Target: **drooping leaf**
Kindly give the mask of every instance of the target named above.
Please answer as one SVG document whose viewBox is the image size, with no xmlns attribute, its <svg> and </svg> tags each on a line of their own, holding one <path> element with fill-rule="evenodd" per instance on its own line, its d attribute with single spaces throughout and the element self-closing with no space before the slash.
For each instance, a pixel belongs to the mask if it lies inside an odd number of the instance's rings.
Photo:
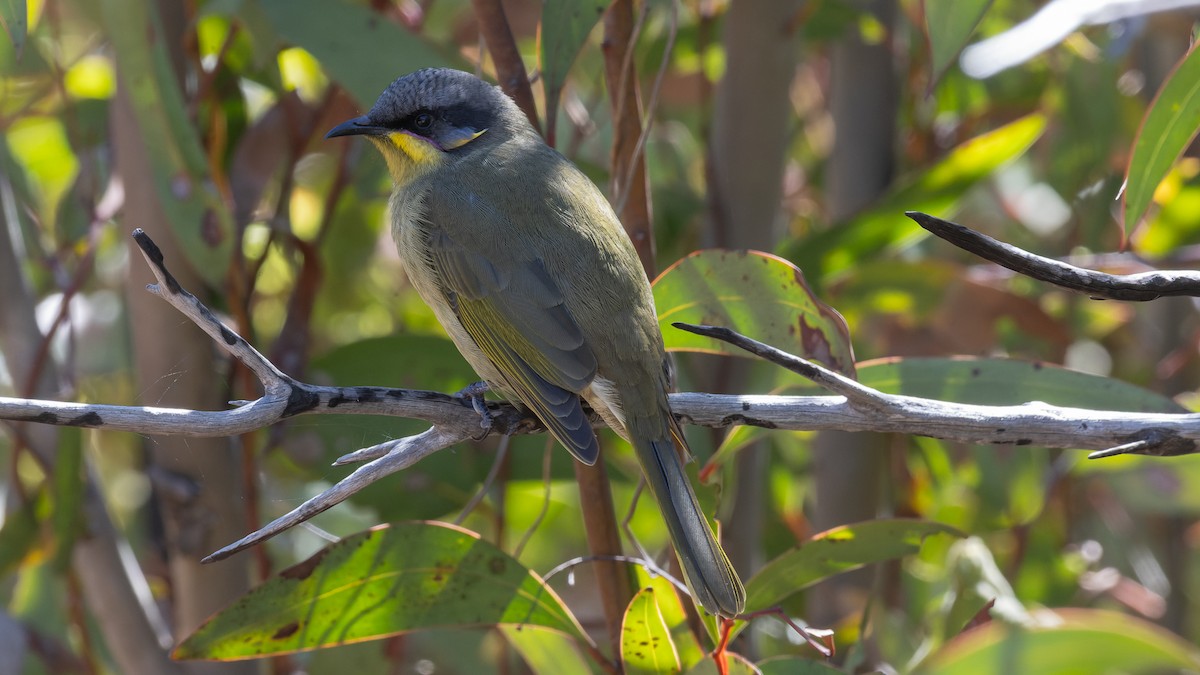
<svg viewBox="0 0 1200 675">
<path fill-rule="evenodd" d="M 1119 380 L 1071 370 L 1043 362 L 1012 359 L 962 357 L 944 358 L 890 357 L 859 363 L 860 382 L 886 393 L 916 396 L 960 403 L 984 405 L 1014 405 L 1030 401 L 1040 401 L 1059 406 L 1132 412 L 1187 412 L 1177 403 L 1163 395 Z"/>
<path fill-rule="evenodd" d="M 22 53 L 28 30 L 26 0 L 0 0 L 0 26 L 4 31 L 13 45 L 14 51 L 19 58 Z"/>
<path fill-rule="evenodd" d="M 561 673 L 578 673 L 584 675 L 595 671 L 590 661 L 586 659 L 580 651 L 578 642 L 570 637 L 555 630 L 525 624 L 527 625 L 500 625 L 499 630 L 519 654 L 535 675 L 557 675 Z"/>
<path fill-rule="evenodd" d="M 1045 116 L 1032 114 L 967 141 L 953 149 L 946 157 L 882 199 L 879 204 L 861 215 L 811 236 L 784 242 L 779 249 L 781 255 L 799 266 L 819 288 L 828 277 L 865 262 L 885 251 L 903 248 L 925 237 L 927 233 L 914 223 L 905 223 L 904 210 L 917 210 L 928 213 L 952 214 L 968 191 L 1003 165 L 1022 154 L 1039 138 L 1046 126 Z"/>
<path fill-rule="evenodd" d="M 604 13 L 608 3 L 601 0 L 544 0 L 538 35 L 541 76 L 545 93 L 547 125 L 547 136 L 552 139 L 558 104 L 567 75 L 588 35 Z"/>
<path fill-rule="evenodd" d="M 1128 230 L 1136 226 L 1149 207 L 1157 188 L 1176 160 L 1200 130 L 1200 50 L 1193 45 L 1160 89 L 1147 111 L 1135 141 L 1128 166 L 1123 194 L 1124 227 Z"/>
<path fill-rule="evenodd" d="M 769 658 L 756 664 L 762 675 L 841 675 L 845 672 L 827 663 L 819 661 L 797 657 L 786 656 Z"/>
<path fill-rule="evenodd" d="M 39 490 L 36 494 L 30 495 L 23 503 L 7 512 L 0 530 L 0 579 L 5 578 L 20 566 L 22 562 L 38 543 L 40 512 L 45 511 L 48 500 L 45 492 Z"/>
<path fill-rule="evenodd" d="M 74 544 L 81 531 L 83 523 L 83 499 L 85 487 L 81 428 L 65 427 L 58 431 L 58 444 L 53 472 L 53 515 L 52 519 L 56 542 L 54 560 L 59 570 L 65 570 L 69 567 Z"/>
<path fill-rule="evenodd" d="M 687 675 L 761 675 L 759 669 L 747 659 L 739 654 L 730 652 L 726 654 L 726 671 L 720 670 L 712 657 L 706 658 L 687 671 Z"/>
<path fill-rule="evenodd" d="M 398 77 L 420 68 L 454 65 L 453 59 L 439 54 L 417 35 L 399 27 L 360 4 L 342 1 L 332 2 L 325 0 L 254 0 L 248 3 L 258 7 L 281 38 L 294 46 L 301 47 L 315 56 L 333 80 L 345 87 L 364 109 L 369 108 L 388 85 Z"/>
<path fill-rule="evenodd" d="M 264 583 L 201 626 L 174 651 L 175 659 L 232 660 L 299 651 L 432 628 L 507 625 L 544 627 L 586 641 L 586 634 L 552 589 L 512 557 L 467 530 L 443 523 L 413 522 L 375 528 L 347 537 Z"/>
<path fill-rule="evenodd" d="M 669 632 L 679 658 L 681 668 L 685 670 L 692 667 L 704 657 L 705 652 L 689 624 L 685 608 L 676 589 L 663 577 L 648 578 L 643 567 L 638 567 L 638 577 L 642 582 L 643 588 L 653 588 L 657 605 Z"/>
<path fill-rule="evenodd" d="M 754 611 L 769 608 L 796 592 L 825 578 L 870 564 L 916 553 L 927 536 L 944 533 L 957 537 L 965 536 L 956 529 L 939 523 L 912 519 L 882 519 L 834 528 L 818 534 L 768 563 L 746 585 L 747 594 L 746 611 Z"/>
<path fill-rule="evenodd" d="M 188 116 L 182 93 L 165 48 L 165 39 L 152 4 L 136 0 L 104 0 L 100 3 L 106 28 L 139 130 L 143 138 L 154 188 L 174 234 L 190 264 L 203 279 L 215 285 L 223 281 L 231 261 L 234 244 L 232 217 L 212 187 L 208 174 L 207 161 L 196 130 Z M 150 231 L 154 224 L 137 224 Z"/>
<path fill-rule="evenodd" d="M 651 586 L 640 590 L 631 601 L 623 618 L 621 640 L 621 658 L 626 673 L 678 673 L 681 668 L 680 659 L 672 639 L 670 631 L 658 606 L 655 589 Z"/>
<path fill-rule="evenodd" d="M 722 342 L 676 329 L 670 324 L 677 322 L 723 326 L 798 355 L 813 359 L 844 373 L 853 374 L 854 368 L 848 328 L 841 315 L 813 295 L 799 269 L 780 257 L 756 251 L 730 251 L 711 249 L 690 254 L 664 271 L 653 283 L 656 308 L 668 351 L 691 351 L 748 356 L 746 352 Z"/>
<path fill-rule="evenodd" d="M 993 621 L 959 636 L 934 653 L 914 671 L 923 675 L 980 675 L 1034 672 L 1044 675 L 1071 675 L 1078 673 L 1173 672 L 1200 670 L 1200 654 L 1195 647 L 1164 629 L 1132 616 L 1105 610 L 1083 609 L 1057 609 L 1033 612 L 1034 626 L 1015 627 L 1000 621 Z"/>
<path fill-rule="evenodd" d="M 923 6 L 927 36 L 930 48 L 932 75 L 930 82 L 930 90 L 934 87 L 947 68 L 956 58 L 971 36 L 983 15 L 991 4 L 992 0 L 923 0 Z"/>
</svg>

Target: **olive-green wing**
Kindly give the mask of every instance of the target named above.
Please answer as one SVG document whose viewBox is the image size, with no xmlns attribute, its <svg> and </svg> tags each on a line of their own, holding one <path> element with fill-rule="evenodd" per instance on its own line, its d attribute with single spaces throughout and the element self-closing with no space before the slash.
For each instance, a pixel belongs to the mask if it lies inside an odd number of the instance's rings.
<svg viewBox="0 0 1200 675">
<path fill-rule="evenodd" d="M 502 267 L 492 262 L 487 255 L 466 247 L 435 226 L 428 231 L 428 253 L 444 293 L 466 331 L 502 374 L 521 402 L 543 422 L 554 436 L 583 463 L 594 464 L 598 455 L 598 443 L 577 394 L 589 385 L 596 373 L 596 360 L 577 323 L 565 306 L 563 295 L 540 261 L 507 261 Z"/>
</svg>

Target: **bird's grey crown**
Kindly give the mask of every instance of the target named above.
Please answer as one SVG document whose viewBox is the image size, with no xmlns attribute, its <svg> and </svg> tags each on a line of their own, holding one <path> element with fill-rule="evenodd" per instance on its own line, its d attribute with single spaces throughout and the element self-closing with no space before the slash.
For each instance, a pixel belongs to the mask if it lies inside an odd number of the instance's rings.
<svg viewBox="0 0 1200 675">
<path fill-rule="evenodd" d="M 515 105 L 500 89 L 466 72 L 442 68 L 426 68 L 398 78 L 383 92 L 366 117 L 372 122 L 397 129 L 404 121 L 420 111 L 451 114 L 479 130 L 498 124 L 505 117 L 502 113 L 506 107 Z"/>
</svg>

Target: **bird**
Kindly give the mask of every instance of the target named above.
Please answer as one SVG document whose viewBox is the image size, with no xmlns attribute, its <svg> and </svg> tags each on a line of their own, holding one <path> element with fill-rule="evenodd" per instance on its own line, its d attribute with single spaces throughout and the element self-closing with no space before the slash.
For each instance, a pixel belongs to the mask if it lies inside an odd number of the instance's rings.
<svg viewBox="0 0 1200 675">
<path fill-rule="evenodd" d="M 402 76 L 390 84 L 366 114 L 335 126 L 325 137 L 364 136 L 382 153 L 394 185 L 389 202 L 391 231 L 408 278 L 466 360 L 491 390 L 504 394 L 537 417 L 555 439 L 583 463 L 593 465 L 599 456 L 598 440 L 583 406 L 585 402 L 620 436 L 632 445 L 652 494 L 660 508 L 691 594 L 707 612 L 729 619 L 743 612 L 745 589 L 704 516 L 683 466 L 691 451 L 668 403 L 672 371 L 657 320 L 651 289 L 635 249 L 605 196 L 574 164 L 548 145 L 515 103 L 500 89 L 467 72 L 431 67 Z"/>
</svg>

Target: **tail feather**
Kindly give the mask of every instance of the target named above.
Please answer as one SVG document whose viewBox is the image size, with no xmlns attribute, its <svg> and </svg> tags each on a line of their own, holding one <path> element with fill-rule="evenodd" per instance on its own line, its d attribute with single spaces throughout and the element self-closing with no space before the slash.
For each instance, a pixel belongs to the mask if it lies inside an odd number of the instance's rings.
<svg viewBox="0 0 1200 675">
<path fill-rule="evenodd" d="M 634 437 L 632 442 L 651 490 L 661 510 L 689 587 L 701 606 L 713 614 L 730 617 L 740 614 L 745 607 L 745 589 L 705 518 L 683 467 L 680 450 L 687 456 L 687 447 L 674 424 L 670 424 L 669 436 L 658 440 L 650 440 Z"/>
</svg>

